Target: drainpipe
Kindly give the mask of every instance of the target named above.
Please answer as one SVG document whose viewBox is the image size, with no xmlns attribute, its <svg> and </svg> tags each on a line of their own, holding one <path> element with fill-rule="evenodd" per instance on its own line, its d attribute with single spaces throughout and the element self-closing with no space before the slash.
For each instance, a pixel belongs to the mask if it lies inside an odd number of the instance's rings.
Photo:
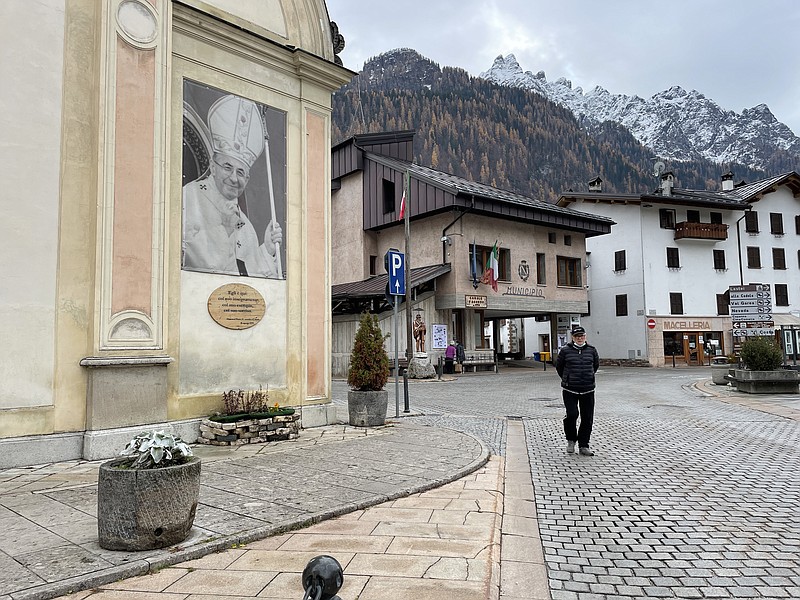
<svg viewBox="0 0 800 600">
<path fill-rule="evenodd" d="M 748 212 L 752 210 L 752 206 L 747 207 L 742 216 L 736 221 L 737 243 L 738 257 L 739 269 L 740 281 L 740 285 L 744 285 L 743 280 L 743 272 L 741 246 L 741 240 L 740 223 L 746 216 Z"/>
<path fill-rule="evenodd" d="M 447 264 L 447 246 L 448 244 L 447 231 L 466 214 L 474 209 L 474 194 L 471 197 L 471 206 L 462 211 L 455 219 L 442 230 L 442 234 L 441 238 L 442 242 L 442 264 Z"/>
</svg>

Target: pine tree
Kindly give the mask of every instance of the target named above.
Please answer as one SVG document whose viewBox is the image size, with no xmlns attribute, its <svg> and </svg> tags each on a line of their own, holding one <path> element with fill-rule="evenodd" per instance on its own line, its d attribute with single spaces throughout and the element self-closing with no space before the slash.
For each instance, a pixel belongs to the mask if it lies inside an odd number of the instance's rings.
<svg viewBox="0 0 800 600">
<path fill-rule="evenodd" d="M 364 391 L 378 391 L 383 389 L 389 377 L 389 361 L 387 353 L 384 347 L 384 340 L 389 336 L 382 333 L 378 324 L 377 316 L 364 313 L 361 317 L 360 324 L 355 337 L 354 347 L 351 353 L 348 377 L 348 384 L 353 390 Z"/>
</svg>

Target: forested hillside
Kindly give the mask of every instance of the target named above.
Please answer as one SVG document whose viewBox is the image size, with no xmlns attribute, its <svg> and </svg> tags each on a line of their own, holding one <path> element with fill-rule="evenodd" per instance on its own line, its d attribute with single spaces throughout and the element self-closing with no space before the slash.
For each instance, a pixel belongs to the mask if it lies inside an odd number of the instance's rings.
<svg viewBox="0 0 800 600">
<path fill-rule="evenodd" d="M 334 95 L 332 136 L 334 144 L 358 133 L 415 129 L 415 162 L 476 181 L 552 202 L 562 191 L 586 189 L 587 182 L 599 175 L 603 180 L 604 192 L 641 193 L 656 189 L 657 182 L 652 173 L 655 157 L 621 126 L 608 122 L 587 131 L 582 128 L 571 112 L 530 91 L 492 84 L 456 68 L 441 68 L 412 50 L 400 50 L 384 54 L 368 62 L 360 74 Z M 719 165 L 708 161 L 667 161 L 667 168 L 674 171 L 678 187 L 717 188 L 723 173 L 731 168 L 737 181 L 762 178 L 764 173 L 736 164 Z"/>
</svg>

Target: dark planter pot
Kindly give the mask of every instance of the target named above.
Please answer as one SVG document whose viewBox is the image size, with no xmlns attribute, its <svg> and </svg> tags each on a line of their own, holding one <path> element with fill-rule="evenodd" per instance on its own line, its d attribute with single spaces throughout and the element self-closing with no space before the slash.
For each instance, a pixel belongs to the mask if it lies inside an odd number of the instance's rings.
<svg viewBox="0 0 800 600">
<path fill-rule="evenodd" d="M 384 425 L 387 411 L 388 401 L 388 391 L 384 390 L 376 391 L 356 391 L 350 390 L 348 393 L 348 401 L 349 421 L 350 425 L 362 427 L 367 427 Z"/>
<path fill-rule="evenodd" d="M 184 464 L 152 469 L 131 469 L 117 468 L 127 459 L 116 459 L 103 463 L 100 467 L 98 483 L 98 533 L 100 547 L 111 550 L 139 551 L 162 548 L 181 542 L 188 536 L 194 520 L 199 494 L 201 463 L 199 457 L 192 457 Z"/>
<path fill-rule="evenodd" d="M 759 394 L 796 393 L 800 392 L 800 379 L 797 372 L 790 370 L 758 371 L 754 371 L 743 369 L 735 369 L 733 378 L 738 391 L 746 393 Z"/>
</svg>

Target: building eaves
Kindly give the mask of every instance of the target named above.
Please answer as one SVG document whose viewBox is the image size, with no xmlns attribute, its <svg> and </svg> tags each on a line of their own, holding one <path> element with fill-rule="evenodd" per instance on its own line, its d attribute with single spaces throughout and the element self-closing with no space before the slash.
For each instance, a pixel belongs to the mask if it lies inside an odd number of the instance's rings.
<svg viewBox="0 0 800 600">
<path fill-rule="evenodd" d="M 732 196 L 727 192 L 711 192 L 700 190 L 693 190 L 678 188 L 674 188 L 669 196 L 658 194 L 645 194 L 641 196 L 641 200 L 649 202 L 670 205 L 692 206 L 733 210 L 744 210 L 748 208 L 747 204 L 740 200 Z"/>
<path fill-rule="evenodd" d="M 463 178 L 414 163 L 386 157 L 372 153 L 364 153 L 368 159 L 398 170 L 407 170 L 414 178 L 455 195 L 474 196 L 496 202 L 512 204 L 531 208 L 542 212 L 561 215 L 607 225 L 616 224 L 613 220 L 605 217 L 563 207 L 483 184 L 472 182 Z"/>
<path fill-rule="evenodd" d="M 561 205 L 579 200 L 583 200 L 589 202 L 602 202 L 610 204 L 639 204 L 641 200 L 641 196 L 637 194 L 618 194 L 603 192 L 563 192 L 559 197 L 557 201 L 557 205 Z"/>
<path fill-rule="evenodd" d="M 388 274 L 382 274 L 360 281 L 332 285 L 332 298 L 335 300 L 343 298 L 384 296 L 388 281 Z M 451 271 L 450 263 L 425 266 L 411 269 L 410 278 L 411 283 L 410 290 Z"/>
</svg>

